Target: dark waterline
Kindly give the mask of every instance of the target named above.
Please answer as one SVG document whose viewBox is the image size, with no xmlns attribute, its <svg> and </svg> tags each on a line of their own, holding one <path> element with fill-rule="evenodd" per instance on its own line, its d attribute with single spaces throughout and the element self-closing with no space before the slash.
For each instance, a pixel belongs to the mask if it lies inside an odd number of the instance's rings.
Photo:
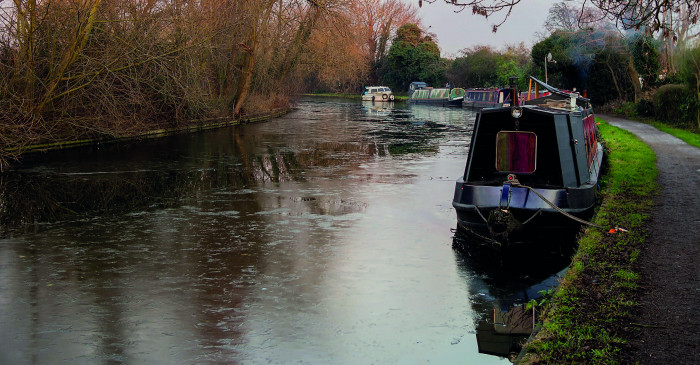
<svg viewBox="0 0 700 365">
<path fill-rule="evenodd" d="M 556 274 L 566 266 L 566 254 L 531 273 L 526 270 L 503 276 L 504 269 L 452 250 L 452 229 L 457 225 L 451 203 L 455 180 L 463 171 L 474 114 L 466 110 L 427 106 L 387 105 L 338 100 L 306 99 L 289 115 L 266 123 L 241 126 L 132 144 L 66 151 L 23 165 L 0 178 L 0 363 L 336 363 L 509 363 L 506 358 L 479 354 L 476 340 L 477 324 L 490 317 L 493 310 L 528 301 L 539 290 L 555 284 Z"/>
</svg>

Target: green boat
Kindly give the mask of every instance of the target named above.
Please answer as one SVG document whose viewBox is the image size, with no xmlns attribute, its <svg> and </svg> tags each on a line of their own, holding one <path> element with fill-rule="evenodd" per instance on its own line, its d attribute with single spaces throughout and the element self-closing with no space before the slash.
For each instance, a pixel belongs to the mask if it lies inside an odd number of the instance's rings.
<svg viewBox="0 0 700 365">
<path fill-rule="evenodd" d="M 409 103 L 424 104 L 432 104 L 436 105 L 461 107 L 465 94 L 465 90 L 461 88 L 452 88 L 448 87 L 442 88 L 436 88 L 428 87 L 425 82 L 412 82 L 409 87 Z"/>
</svg>

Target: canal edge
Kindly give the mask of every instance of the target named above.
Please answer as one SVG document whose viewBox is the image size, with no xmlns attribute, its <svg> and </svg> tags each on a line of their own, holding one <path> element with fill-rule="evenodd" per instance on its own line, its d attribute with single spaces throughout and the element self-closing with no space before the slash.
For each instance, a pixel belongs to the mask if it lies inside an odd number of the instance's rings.
<svg viewBox="0 0 700 365">
<path fill-rule="evenodd" d="M 48 152 L 100 144 L 102 143 L 107 144 L 117 143 L 140 140 L 160 138 L 178 134 L 192 133 L 232 126 L 256 123 L 266 121 L 283 116 L 292 111 L 292 107 L 285 107 L 268 112 L 250 115 L 235 119 L 230 119 L 226 117 L 191 121 L 189 125 L 176 128 L 172 128 L 156 129 L 133 135 L 123 136 L 118 137 L 110 136 L 104 137 L 36 144 L 23 147 L 16 147 L 5 149 L 5 151 L 22 155 L 43 152 Z"/>
</svg>

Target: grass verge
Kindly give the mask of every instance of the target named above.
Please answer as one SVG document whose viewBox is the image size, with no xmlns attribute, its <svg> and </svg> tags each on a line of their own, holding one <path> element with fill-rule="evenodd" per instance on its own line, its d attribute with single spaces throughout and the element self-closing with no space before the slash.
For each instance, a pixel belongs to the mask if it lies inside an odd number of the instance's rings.
<svg viewBox="0 0 700 365">
<path fill-rule="evenodd" d="M 694 133 L 690 131 L 684 129 L 676 128 L 672 127 L 660 122 L 650 122 L 654 127 L 662 131 L 672 135 L 682 140 L 690 145 L 700 148 L 700 134 Z"/>
<path fill-rule="evenodd" d="M 655 181 L 658 173 L 655 164 L 657 158 L 650 148 L 630 133 L 597 119 L 606 148 L 607 169 L 601 181 L 602 202 L 592 222 L 605 227 L 621 227 L 629 232 L 610 233 L 606 230 L 595 228 L 586 229 L 579 241 L 579 248 L 573 258 L 570 268 L 559 287 L 545 303 L 542 327 L 535 338 L 527 344 L 525 354 L 518 363 L 527 364 L 564 364 L 599 363 L 614 364 L 623 362 L 624 350 L 631 316 L 638 307 L 638 288 L 639 272 L 636 261 L 646 237 L 645 225 L 657 188 Z"/>
</svg>

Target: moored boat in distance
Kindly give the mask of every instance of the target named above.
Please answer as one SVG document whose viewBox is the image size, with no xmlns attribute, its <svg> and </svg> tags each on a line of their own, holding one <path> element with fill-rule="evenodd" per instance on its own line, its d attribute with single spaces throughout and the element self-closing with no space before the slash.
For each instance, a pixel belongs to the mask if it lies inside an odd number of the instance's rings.
<svg viewBox="0 0 700 365">
<path fill-rule="evenodd" d="M 464 174 L 456 182 L 453 205 L 456 210 L 459 230 L 493 246 L 503 248 L 516 243 L 533 242 L 540 237 L 551 237 L 562 231 L 577 232 L 583 219 L 587 219 L 593 211 L 596 201 L 595 195 L 602 163 L 603 153 L 590 101 L 576 94 L 559 90 L 531 77 L 535 83 L 548 91 L 548 96 L 516 102 L 514 106 L 482 109 L 477 115 Z M 519 95 L 514 85 L 512 95 Z"/>
<path fill-rule="evenodd" d="M 496 107 L 509 106 L 511 101 L 510 95 L 511 89 L 487 88 L 480 88 L 472 89 L 474 88 L 466 90 L 463 106 L 474 109 L 478 109 L 492 107 Z"/>
<path fill-rule="evenodd" d="M 385 86 L 366 86 L 361 96 L 361 101 L 384 102 L 394 101 L 395 98 L 390 88 Z"/>
<path fill-rule="evenodd" d="M 462 106 L 476 110 L 485 108 L 504 107 L 511 106 L 513 97 L 512 90 L 511 88 L 477 88 L 473 89 L 467 89 Z M 528 93 L 520 93 L 519 104 L 522 104 L 527 98 Z M 535 94 L 539 97 L 544 97 L 549 95 L 549 91 L 538 92 Z M 530 93 L 530 98 L 533 98 L 533 93 Z"/>
<path fill-rule="evenodd" d="M 453 88 L 449 87 L 441 88 L 436 88 L 428 87 L 425 82 L 412 82 L 409 87 L 409 103 L 426 104 L 432 104 L 446 106 L 454 106 L 461 107 L 464 99 L 465 90 L 461 88 Z"/>
</svg>

